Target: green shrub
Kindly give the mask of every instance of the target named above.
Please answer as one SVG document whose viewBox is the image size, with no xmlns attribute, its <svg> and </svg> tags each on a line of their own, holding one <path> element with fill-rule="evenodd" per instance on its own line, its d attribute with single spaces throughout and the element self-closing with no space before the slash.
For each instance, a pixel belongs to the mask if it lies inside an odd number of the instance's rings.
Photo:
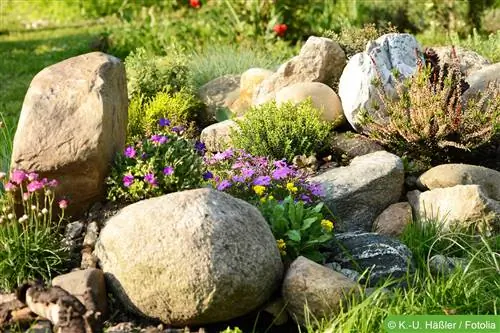
<svg viewBox="0 0 500 333">
<path fill-rule="evenodd" d="M 320 119 L 320 111 L 314 108 L 310 99 L 296 105 L 290 102 L 285 103 L 278 107 L 275 101 L 251 109 L 246 113 L 244 118 L 236 121 L 239 126 L 238 130 L 232 131 L 231 138 L 237 148 L 241 148 L 256 156 L 267 156 L 277 159 L 285 159 L 290 162 L 296 154 L 310 156 L 320 152 L 325 147 L 332 125 Z"/>
<path fill-rule="evenodd" d="M 389 25 L 378 29 L 374 24 L 365 24 L 362 28 L 350 26 L 343 26 L 338 34 L 332 30 L 324 32 L 324 36 L 333 40 L 338 43 L 345 53 L 347 58 L 351 57 L 355 54 L 364 51 L 368 42 L 376 39 L 384 34 L 397 32 L 397 29 L 393 26 Z"/>
<path fill-rule="evenodd" d="M 135 139 L 150 135 L 158 128 L 158 121 L 162 118 L 169 119 L 173 126 L 182 126 L 186 127 L 185 131 L 187 136 L 194 136 L 197 131 L 197 126 L 203 126 L 207 121 L 204 117 L 204 105 L 199 98 L 187 89 L 182 88 L 178 91 L 174 91 L 167 86 L 163 91 L 158 93 L 152 98 L 146 98 L 141 95 L 135 96 L 131 101 L 129 107 L 129 116 L 128 131 L 129 141 Z"/>
<path fill-rule="evenodd" d="M 179 126 L 170 128 L 167 120 L 161 118 L 161 124 L 165 128 L 150 137 L 127 147 L 123 153 L 117 156 L 110 175 L 106 181 L 108 188 L 108 199 L 114 201 L 134 202 L 140 200 L 153 197 L 172 192 L 199 187 L 202 179 L 203 161 L 200 155 L 204 152 L 204 146 L 199 143 L 194 144 L 178 135 L 182 130 Z"/>
<path fill-rule="evenodd" d="M 477 153 L 493 144 L 498 144 L 498 138 L 500 134 L 500 89 L 491 86 L 476 98 L 463 105 L 462 100 L 461 74 L 458 68 L 458 64 L 454 63 L 447 69 L 448 73 L 443 70 L 433 74 L 431 68 L 420 65 L 414 76 L 396 84 L 396 94 L 398 98 L 385 94 L 378 79 L 377 83 L 381 105 L 390 117 L 387 121 L 378 121 L 364 114 L 364 131 L 371 137 L 399 156 L 405 155 L 428 166 L 444 163 L 459 162 L 467 162 Z"/>
<path fill-rule="evenodd" d="M 127 83 L 128 93 L 130 98 L 141 95 L 146 98 L 150 98 L 162 91 L 168 86 L 174 92 L 182 90 L 181 88 L 187 89 L 191 86 L 187 64 L 183 57 L 176 51 L 172 51 L 171 55 L 165 57 L 149 56 L 144 48 L 138 48 L 128 56 L 125 60 L 128 84 Z"/>
<path fill-rule="evenodd" d="M 64 216 L 64 209 L 68 203 L 63 199 L 58 203 L 63 213 L 57 220 L 53 221 L 54 189 L 57 185 L 57 181 L 49 181 L 45 179 L 38 179 L 38 175 L 34 173 L 26 173 L 20 170 L 13 170 L 9 181 L 5 181 L 4 186 L 6 192 L 0 199 L 0 290 L 9 291 L 14 287 L 29 280 L 40 279 L 49 282 L 54 273 L 62 273 L 69 258 L 69 253 L 62 243 L 62 236 L 59 232 Z M 22 212 L 15 210 L 22 205 Z M 0 180 L 6 176 L 2 173 Z"/>
</svg>

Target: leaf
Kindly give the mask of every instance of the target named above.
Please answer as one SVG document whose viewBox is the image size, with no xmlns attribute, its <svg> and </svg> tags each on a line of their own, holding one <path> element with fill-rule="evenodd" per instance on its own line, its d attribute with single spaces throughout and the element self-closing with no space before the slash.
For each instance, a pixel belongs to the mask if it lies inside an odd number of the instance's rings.
<svg viewBox="0 0 500 333">
<path fill-rule="evenodd" d="M 301 231 L 305 231 L 305 230 L 309 229 L 309 228 L 313 223 L 317 221 L 317 218 L 315 217 L 311 217 L 309 218 L 305 218 L 307 219 L 303 220 L 302 227 L 300 229 Z"/>
<path fill-rule="evenodd" d="M 315 262 L 322 262 L 325 256 L 318 251 L 316 250 L 312 250 L 308 251 L 304 251 L 299 254 Z"/>
<path fill-rule="evenodd" d="M 300 242 L 301 240 L 301 235 L 299 231 L 297 230 L 290 230 L 285 233 L 285 235 L 291 240 L 296 242 Z"/>
<path fill-rule="evenodd" d="M 233 113 L 227 108 L 218 108 L 216 111 L 215 117 L 218 123 L 232 118 L 233 117 Z"/>
</svg>

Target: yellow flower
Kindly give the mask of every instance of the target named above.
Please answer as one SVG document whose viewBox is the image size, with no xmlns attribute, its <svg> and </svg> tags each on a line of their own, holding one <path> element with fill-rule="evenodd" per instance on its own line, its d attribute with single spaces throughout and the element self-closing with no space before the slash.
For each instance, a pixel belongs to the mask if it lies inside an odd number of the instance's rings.
<svg viewBox="0 0 500 333">
<path fill-rule="evenodd" d="M 262 197 L 261 199 L 260 197 L 260 202 L 263 203 L 267 202 L 266 201 L 266 197 Z"/>
<path fill-rule="evenodd" d="M 277 246 L 281 255 L 284 256 L 286 255 L 286 244 L 284 240 L 283 239 L 279 239 L 278 241 L 277 239 Z"/>
<path fill-rule="evenodd" d="M 333 228 L 333 222 L 329 220 L 325 219 L 324 218 L 321 222 L 321 225 L 324 230 L 328 232 L 332 232 Z"/>
<path fill-rule="evenodd" d="M 268 197 L 269 200 L 274 200 L 274 196 L 270 195 Z"/>
<path fill-rule="evenodd" d="M 262 196 L 266 189 L 266 187 L 261 185 L 257 185 L 253 186 L 253 188 L 254 191 L 257 195 Z"/>
<path fill-rule="evenodd" d="M 293 193 L 297 192 L 298 188 L 293 184 L 295 183 L 290 182 L 286 184 L 286 186 L 287 190 L 291 192 L 292 193 Z"/>
</svg>

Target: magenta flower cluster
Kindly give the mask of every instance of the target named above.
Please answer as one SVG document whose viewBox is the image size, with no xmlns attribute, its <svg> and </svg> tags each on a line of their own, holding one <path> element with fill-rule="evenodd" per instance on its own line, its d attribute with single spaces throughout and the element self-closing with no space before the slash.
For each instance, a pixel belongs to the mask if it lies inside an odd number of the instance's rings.
<svg viewBox="0 0 500 333">
<path fill-rule="evenodd" d="M 229 149 L 209 156 L 205 156 L 205 161 L 209 170 L 208 174 L 204 175 L 205 179 L 208 179 L 213 187 L 221 191 L 225 191 L 237 197 L 244 199 L 254 200 L 257 199 L 254 186 L 262 186 L 266 188 L 266 194 L 271 195 L 277 200 L 282 200 L 289 195 L 308 204 L 320 201 L 324 194 L 320 184 L 308 182 L 306 180 L 307 174 L 294 166 L 287 164 L 284 160 L 274 161 L 264 157 L 251 155 L 243 150 L 238 150 Z M 286 184 L 297 188 L 292 194 Z"/>
</svg>

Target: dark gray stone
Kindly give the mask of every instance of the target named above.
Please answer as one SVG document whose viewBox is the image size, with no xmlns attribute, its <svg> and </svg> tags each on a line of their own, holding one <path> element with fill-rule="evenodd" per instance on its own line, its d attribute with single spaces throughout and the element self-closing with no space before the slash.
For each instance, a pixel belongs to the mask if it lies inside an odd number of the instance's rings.
<svg viewBox="0 0 500 333">
<path fill-rule="evenodd" d="M 355 232 L 337 234 L 333 240 L 327 244 L 327 261 L 339 263 L 343 269 L 352 269 L 362 274 L 366 269 L 370 270 L 368 286 L 372 287 L 390 277 L 395 278 L 405 277 L 408 273 L 412 273 L 415 268 L 412 254 L 410 250 L 407 246 L 395 239 L 375 233 Z"/>
</svg>

